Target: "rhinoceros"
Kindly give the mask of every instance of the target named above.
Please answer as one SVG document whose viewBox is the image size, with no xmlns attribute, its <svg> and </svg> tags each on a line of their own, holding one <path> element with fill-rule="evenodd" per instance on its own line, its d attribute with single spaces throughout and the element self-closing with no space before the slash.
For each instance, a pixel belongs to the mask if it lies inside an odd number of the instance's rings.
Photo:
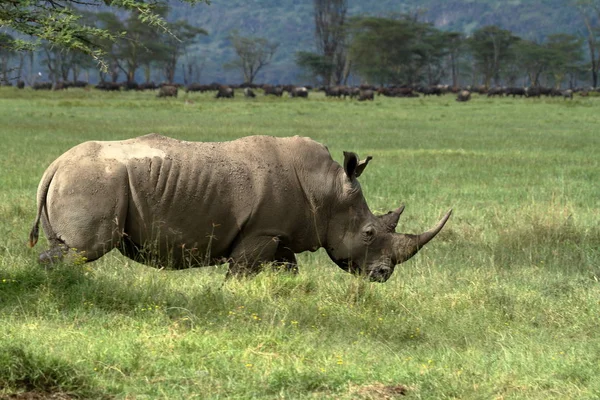
<svg viewBox="0 0 600 400">
<path fill-rule="evenodd" d="M 70 149 L 51 164 L 42 177 L 37 194 L 37 215 L 29 237 L 29 244 L 32 248 L 38 240 L 40 220 L 51 248 L 39 255 L 40 263 L 52 263 L 68 255 L 93 262 L 114 248 L 133 260 L 156 267 L 183 268 L 229 263 L 229 274 L 253 274 L 259 271 L 262 263 L 272 263 L 291 270 L 297 269 L 296 253 L 324 248 L 331 259 L 345 271 L 366 275 L 371 281 L 386 282 L 397 265 L 411 258 L 442 229 L 451 214 L 451 209 L 433 229 L 418 235 L 394 233 L 404 206 L 377 217 L 369 210 L 358 180 L 372 157 L 361 161 L 354 152 L 344 152 L 343 166 L 334 161 L 325 145 L 304 137 L 279 138 L 267 136 L 252 136 L 226 142 L 191 142 L 151 134 L 124 141 L 88 141 Z"/>
</svg>

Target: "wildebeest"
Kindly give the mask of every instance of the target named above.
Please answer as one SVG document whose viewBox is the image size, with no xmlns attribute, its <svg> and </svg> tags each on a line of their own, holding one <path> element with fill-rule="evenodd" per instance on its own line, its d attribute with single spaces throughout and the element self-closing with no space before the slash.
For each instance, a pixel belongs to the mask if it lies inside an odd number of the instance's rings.
<svg viewBox="0 0 600 400">
<path fill-rule="evenodd" d="M 32 86 L 33 89 L 36 90 L 51 90 L 53 85 L 52 82 L 35 82 Z"/>
<path fill-rule="evenodd" d="M 526 95 L 526 91 L 525 88 L 517 87 L 508 87 L 505 91 L 506 96 L 510 96 L 512 95 L 514 99 L 517 95 L 518 96 L 522 97 Z"/>
<path fill-rule="evenodd" d="M 358 101 L 363 101 L 368 100 L 373 101 L 374 99 L 374 91 L 369 89 L 367 90 L 360 90 L 358 97 Z"/>
<path fill-rule="evenodd" d="M 502 97 L 504 93 L 504 89 L 500 87 L 492 87 L 494 88 L 490 88 L 487 93 L 487 97 L 492 97 L 497 96 Z"/>
<path fill-rule="evenodd" d="M 471 98 L 471 93 L 467 90 L 462 90 L 458 95 L 456 99 L 456 101 L 461 102 L 466 102 L 470 100 Z"/>
<path fill-rule="evenodd" d="M 293 87 L 289 89 L 289 96 L 292 97 L 298 97 L 307 98 L 309 93 L 306 87 Z"/>
<path fill-rule="evenodd" d="M 404 206 L 378 217 L 369 210 L 358 180 L 372 157 L 361 161 L 355 153 L 344 152 L 343 166 L 334 161 L 326 147 L 308 138 L 292 137 L 251 136 L 228 142 L 186 142 L 154 134 L 123 141 L 89 141 L 74 147 L 55 160 L 44 173 L 38 188 L 36 218 L 29 236 L 29 245 L 34 246 L 38 239 L 40 221 L 51 248 L 40 255 L 40 262 L 48 263 L 65 257 L 88 261 L 96 260 L 115 247 L 132 260 L 157 267 L 186 268 L 229 262 L 231 273 L 251 274 L 259 271 L 260 264 L 272 262 L 291 270 L 297 269 L 295 254 L 324 248 L 331 259 L 345 271 L 368 276 L 372 281 L 385 282 L 392 274 L 395 266 L 411 258 L 442 229 L 450 215 L 450 210 L 433 229 L 418 235 L 394 233 Z"/>
<path fill-rule="evenodd" d="M 247 87 L 245 87 L 243 91 L 245 97 L 250 98 L 255 98 L 256 96 L 254 92 L 251 88 Z"/>
<path fill-rule="evenodd" d="M 187 85 L 185 91 L 186 93 L 191 92 L 201 92 L 205 90 L 205 85 L 202 85 L 197 83 L 194 83 Z"/>
<path fill-rule="evenodd" d="M 97 89 L 107 91 L 120 91 L 121 87 L 120 83 L 104 81 L 106 82 L 100 82 L 94 87 Z"/>
<path fill-rule="evenodd" d="M 139 90 L 139 84 L 135 81 L 126 81 L 121 85 L 126 91 L 133 90 Z"/>
<path fill-rule="evenodd" d="M 158 89 L 158 85 L 157 85 L 153 82 L 146 82 L 138 85 L 138 89 L 139 91 L 154 90 Z"/>
<path fill-rule="evenodd" d="M 177 97 L 178 93 L 178 87 L 174 85 L 162 85 L 159 90 L 157 97 Z"/>
<path fill-rule="evenodd" d="M 525 96 L 529 98 L 535 97 L 540 98 L 542 93 L 541 94 L 541 89 L 538 87 L 530 87 L 525 90 Z"/>
<path fill-rule="evenodd" d="M 424 96 L 428 96 L 433 95 L 440 96 L 443 94 L 443 90 L 441 87 L 435 86 L 430 86 L 428 87 L 423 87 L 419 90 Z"/>
<path fill-rule="evenodd" d="M 220 85 L 217 92 L 214 98 L 234 98 L 234 91 L 231 87 L 223 85 Z"/>
<path fill-rule="evenodd" d="M 16 85 L 18 89 L 23 89 L 25 86 L 25 82 L 22 80 L 18 80 Z"/>
<path fill-rule="evenodd" d="M 326 97 L 335 97 L 340 98 L 343 96 L 344 98 L 349 94 L 344 87 L 340 86 L 334 86 L 332 87 L 323 87 L 319 88 L 320 91 L 324 91 Z"/>
<path fill-rule="evenodd" d="M 265 97 L 267 95 L 273 95 L 279 97 L 283 96 L 283 88 L 279 86 L 264 85 L 263 88 Z"/>
<path fill-rule="evenodd" d="M 566 98 L 573 100 L 573 90 L 569 89 L 562 91 L 561 94 L 564 100 L 568 99 Z"/>
<path fill-rule="evenodd" d="M 418 97 L 418 94 L 414 92 L 413 88 L 407 87 L 396 87 L 392 88 L 382 87 L 377 90 L 378 95 L 383 95 L 389 97 Z"/>
</svg>

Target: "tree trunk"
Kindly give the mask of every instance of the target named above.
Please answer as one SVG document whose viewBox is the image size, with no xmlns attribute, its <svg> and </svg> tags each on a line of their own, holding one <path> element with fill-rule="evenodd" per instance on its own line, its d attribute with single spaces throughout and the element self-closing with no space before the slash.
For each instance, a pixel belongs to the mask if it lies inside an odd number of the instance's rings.
<svg viewBox="0 0 600 400">
<path fill-rule="evenodd" d="M 314 0 L 314 6 L 315 36 L 317 50 L 327 61 L 331 62 L 331 70 L 323 75 L 324 85 L 328 86 L 333 82 L 337 84 L 341 83 L 343 79 L 343 72 L 346 61 L 345 34 L 344 29 L 347 10 L 347 0 Z"/>
</svg>

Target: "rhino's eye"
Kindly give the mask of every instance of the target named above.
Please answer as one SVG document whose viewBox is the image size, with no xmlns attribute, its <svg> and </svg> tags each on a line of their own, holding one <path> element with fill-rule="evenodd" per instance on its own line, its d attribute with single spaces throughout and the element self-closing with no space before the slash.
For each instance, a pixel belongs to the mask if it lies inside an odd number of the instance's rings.
<svg viewBox="0 0 600 400">
<path fill-rule="evenodd" d="M 368 243 L 372 242 L 373 238 L 374 239 L 376 232 L 374 227 L 370 225 L 366 227 L 365 227 L 362 232 L 364 240 Z"/>
</svg>

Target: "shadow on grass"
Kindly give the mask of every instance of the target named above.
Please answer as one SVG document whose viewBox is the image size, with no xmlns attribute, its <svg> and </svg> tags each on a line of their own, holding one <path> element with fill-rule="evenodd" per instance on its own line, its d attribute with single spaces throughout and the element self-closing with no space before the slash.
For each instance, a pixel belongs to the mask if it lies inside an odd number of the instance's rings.
<svg viewBox="0 0 600 400">
<path fill-rule="evenodd" d="M 91 399 L 110 398 L 98 389 L 94 381 L 87 372 L 81 370 L 69 361 L 49 356 L 41 351 L 29 349 L 26 345 L 15 343 L 8 344 L 0 342 L 4 345 L 0 346 L 0 388 L 17 393 L 25 391 L 29 392 L 25 398 L 78 398 Z"/>
<path fill-rule="evenodd" d="M 312 334 L 317 330 L 336 337 L 368 337 L 398 343 L 416 342 L 426 340 L 426 336 L 414 334 L 416 316 L 406 315 L 409 324 L 388 329 L 379 317 L 382 311 L 395 308 L 410 294 L 356 277 L 322 266 L 308 267 L 306 272 L 294 275 L 284 272 L 266 271 L 253 278 L 236 278 L 224 281 L 224 270 L 212 267 L 179 271 L 161 271 L 115 259 L 96 265 L 59 265 L 48 271 L 32 263 L 15 269 L 7 276 L 0 292 L 0 314 L 56 318 L 72 321 L 74 316 L 80 321 L 82 314 L 100 320 L 105 316 L 118 314 L 164 326 L 175 324 L 181 329 L 191 330 L 195 328 L 237 331 L 260 331 L 264 328 L 295 335 L 302 331 Z"/>
</svg>

